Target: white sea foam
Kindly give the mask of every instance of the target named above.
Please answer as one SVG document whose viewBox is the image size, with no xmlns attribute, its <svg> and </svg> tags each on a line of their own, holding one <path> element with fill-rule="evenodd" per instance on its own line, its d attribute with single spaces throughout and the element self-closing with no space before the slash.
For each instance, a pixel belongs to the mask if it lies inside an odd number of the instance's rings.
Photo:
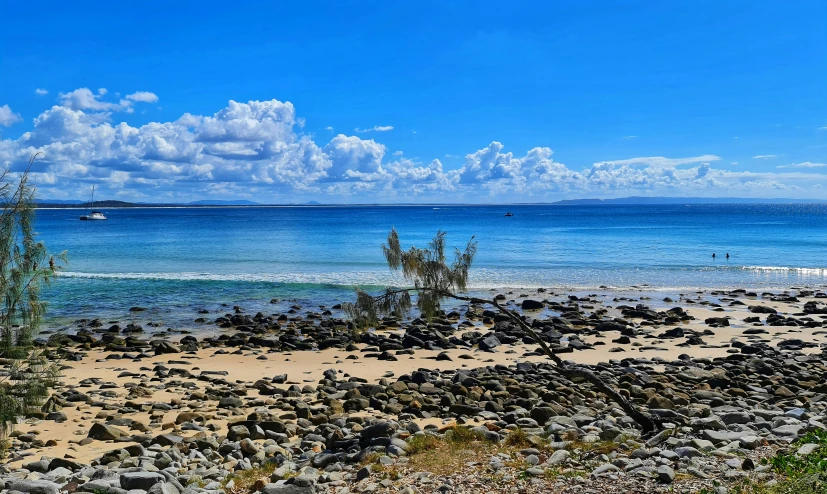
<svg viewBox="0 0 827 494">
<path fill-rule="evenodd" d="M 642 270 L 616 270 L 609 272 L 596 269 L 574 269 L 544 270 L 473 268 L 468 287 L 472 291 L 509 288 L 530 290 L 542 287 L 577 291 L 603 289 L 614 291 L 638 290 L 657 292 L 690 290 L 708 288 L 769 287 L 776 286 L 783 287 L 795 282 L 818 283 L 827 282 L 827 268 L 801 268 L 770 266 L 732 266 L 708 267 L 694 267 Z M 60 275 L 71 278 L 149 281 L 158 280 L 169 281 L 270 283 L 351 287 L 356 286 L 405 286 L 405 281 L 399 273 L 383 270 L 363 270 L 357 271 L 258 273 L 156 272 L 93 273 L 85 272 L 65 272 Z"/>
<path fill-rule="evenodd" d="M 62 272 L 60 276 L 75 278 L 108 279 L 141 280 L 198 281 L 220 281 L 243 282 L 278 283 L 315 284 L 349 285 L 364 284 L 389 284 L 402 279 L 389 273 L 363 271 L 361 272 L 320 273 L 279 273 L 257 274 L 242 273 L 226 274 L 195 272 L 136 272 L 112 273 Z"/>
<path fill-rule="evenodd" d="M 827 277 L 827 268 L 788 267 L 774 266 L 743 266 L 739 269 L 761 273 L 774 273 L 796 275 L 808 277 Z"/>
<path fill-rule="evenodd" d="M 398 286 L 406 284 L 401 274 L 388 271 L 345 271 L 341 272 L 277 273 L 250 274 L 246 273 L 223 274 L 200 272 L 144 272 L 107 273 L 63 272 L 59 276 L 74 278 L 123 280 L 137 280 L 241 282 L 256 283 L 297 284 L 347 286 Z M 518 289 L 538 288 L 542 286 L 549 286 L 551 279 L 543 283 L 542 279 L 530 280 L 524 279 L 524 274 L 517 271 L 505 272 L 494 270 L 477 269 L 475 273 L 475 281 L 469 284 L 469 288 L 477 290 L 507 287 Z"/>
</svg>

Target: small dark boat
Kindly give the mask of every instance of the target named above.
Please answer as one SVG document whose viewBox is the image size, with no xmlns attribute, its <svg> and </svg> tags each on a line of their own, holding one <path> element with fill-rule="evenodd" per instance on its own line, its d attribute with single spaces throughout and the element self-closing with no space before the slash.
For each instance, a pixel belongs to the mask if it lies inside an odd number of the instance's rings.
<svg viewBox="0 0 827 494">
<path fill-rule="evenodd" d="M 503 216 L 509 217 L 513 216 L 513 213 L 512 212 L 508 212 Z"/>
</svg>

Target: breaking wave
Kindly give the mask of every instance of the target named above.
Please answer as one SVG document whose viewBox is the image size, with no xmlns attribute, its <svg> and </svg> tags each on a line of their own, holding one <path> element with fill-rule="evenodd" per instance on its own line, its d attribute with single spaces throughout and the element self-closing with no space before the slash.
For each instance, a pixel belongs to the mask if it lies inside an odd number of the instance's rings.
<svg viewBox="0 0 827 494">
<path fill-rule="evenodd" d="M 469 282 L 469 290 L 551 288 L 555 289 L 586 290 L 605 288 L 613 290 L 642 289 L 659 291 L 704 288 L 789 286 L 790 283 L 802 282 L 819 283 L 827 282 L 827 268 L 812 268 L 769 266 L 683 266 L 637 269 L 566 268 L 539 270 L 495 268 L 473 268 Z M 385 270 L 354 270 L 348 271 L 261 273 L 155 272 L 93 273 L 85 272 L 63 272 L 61 276 L 70 278 L 114 280 L 190 282 L 222 282 L 341 287 L 366 286 L 377 287 L 407 285 L 400 274 Z"/>
<path fill-rule="evenodd" d="M 805 277 L 827 277 L 827 268 L 816 268 L 794 267 L 766 266 L 743 266 L 739 269 L 758 273 L 779 274 L 784 274 L 795 275 Z"/>
</svg>

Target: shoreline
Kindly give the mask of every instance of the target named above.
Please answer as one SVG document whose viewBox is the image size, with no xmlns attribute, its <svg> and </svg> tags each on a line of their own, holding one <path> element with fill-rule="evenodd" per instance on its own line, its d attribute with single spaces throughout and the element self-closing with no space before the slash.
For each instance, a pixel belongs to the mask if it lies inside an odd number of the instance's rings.
<svg viewBox="0 0 827 494">
<path fill-rule="evenodd" d="M 330 391 L 325 383 L 349 383 L 399 391 L 397 384 L 423 371 L 435 386 L 462 373 L 513 373 L 525 364 L 547 369 L 548 359 L 535 353 L 536 344 L 521 341 L 519 334 L 476 305 L 446 304 L 446 313 L 427 329 L 416 321 L 386 320 L 385 326 L 366 333 L 353 333 L 336 312 L 297 306 L 273 315 L 249 313 L 242 309 L 204 314 L 206 332 L 181 332 L 126 323 L 85 321 L 75 334 L 59 336 L 65 343 L 64 377 L 47 412 L 16 427 L 8 468 L 19 470 L 43 454 L 93 466 L 113 450 L 157 444 L 158 437 L 171 434 L 186 442 L 212 434 L 225 442 L 229 426 L 265 409 L 288 425 L 296 423 L 300 429 L 314 430 L 310 422 L 296 422 L 295 414 L 301 407 L 311 407 L 310 419 L 332 406 L 333 413 L 356 421 L 393 420 L 438 427 L 461 419 L 469 424 L 491 424 L 493 416 L 476 405 L 465 408 L 430 406 L 418 414 L 403 401 L 366 399 Z M 827 295 L 822 291 L 801 293 L 792 289 L 771 294 L 711 290 L 674 299 L 650 299 L 640 294 L 608 292 L 589 296 L 547 291 L 529 293 L 515 289 L 507 298 L 508 304 L 535 323 L 563 359 L 621 373 L 627 368 L 677 387 L 665 402 L 673 409 L 693 408 L 692 389 L 703 390 L 703 382 L 690 378 L 685 382 L 671 378 L 674 373 L 694 373 L 716 379 L 727 365 L 748 361 L 734 357 L 765 354 L 779 363 L 780 354 L 799 355 L 802 362 L 827 351 Z M 94 423 L 113 427 L 112 436 L 92 434 Z M 792 396 L 774 396 L 770 401 L 808 406 Z M 555 410 L 559 415 L 575 414 L 583 407 L 569 404 Z M 310 457 L 300 443 L 291 443 L 292 457 Z M 624 433 L 635 435 L 633 424 L 626 423 Z M 429 404 L 429 394 L 415 394 Z M 190 424 L 186 417 L 203 417 Z M 540 305 L 540 310 L 520 309 Z M 237 465 L 237 458 L 224 465 Z"/>
<path fill-rule="evenodd" d="M 195 334 L 212 333 L 216 329 L 211 323 L 212 319 L 226 314 L 236 306 L 249 311 L 276 314 L 289 311 L 292 306 L 301 305 L 304 310 L 329 309 L 354 299 L 356 286 L 346 285 L 321 285 L 317 287 L 302 285 L 301 292 L 290 292 L 289 298 L 272 298 L 260 292 L 257 297 L 246 297 L 242 300 L 226 301 L 179 302 L 172 305 L 170 301 L 160 306 L 142 303 L 139 296 L 104 311 L 88 308 L 79 311 L 75 309 L 63 309 L 59 315 L 48 315 L 40 328 L 48 334 L 61 331 L 73 331 L 82 320 L 98 319 L 117 322 L 127 321 L 136 324 L 190 331 Z M 670 303 L 663 300 L 673 299 L 679 303 L 690 298 L 693 303 L 714 303 L 728 292 L 743 291 L 756 294 L 759 301 L 766 294 L 796 293 L 802 290 L 823 293 L 827 292 L 827 283 L 821 284 L 800 284 L 774 288 L 744 285 L 725 288 L 669 287 L 636 286 L 618 287 L 603 286 L 595 287 L 514 287 L 484 288 L 468 290 L 465 295 L 490 298 L 497 294 L 505 294 L 510 302 L 518 302 L 524 298 L 557 299 L 564 300 L 570 295 L 587 298 L 595 297 L 607 303 L 614 299 L 628 299 L 657 308 L 668 308 Z M 444 301 L 444 308 L 449 312 L 465 304 L 450 299 Z M 276 284 L 272 293 L 285 291 L 285 284 Z M 333 317 L 345 317 L 341 310 L 333 309 Z M 359 285 L 370 292 L 373 285 Z M 174 280 L 158 279 L 153 281 L 165 282 Z M 267 281 L 255 282 L 267 286 Z M 208 282 L 221 280 L 202 280 Z"/>
</svg>

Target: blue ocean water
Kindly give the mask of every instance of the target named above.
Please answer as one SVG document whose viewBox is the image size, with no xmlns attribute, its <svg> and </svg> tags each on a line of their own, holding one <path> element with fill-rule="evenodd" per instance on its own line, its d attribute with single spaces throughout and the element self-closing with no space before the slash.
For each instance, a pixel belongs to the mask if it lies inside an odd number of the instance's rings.
<svg viewBox="0 0 827 494">
<path fill-rule="evenodd" d="M 505 206 L 389 206 L 107 209 L 108 221 L 80 222 L 78 209 L 43 209 L 37 211 L 36 230 L 52 252 L 67 251 L 69 260 L 65 271 L 45 293 L 54 320 L 99 316 L 116 319 L 126 317 L 131 305 L 151 308 L 143 317 L 154 317 L 170 324 L 193 320 L 196 309 L 221 310 L 222 304 L 264 307 L 273 298 L 310 304 L 332 304 L 352 298 L 354 285 L 372 288 L 400 282 L 385 266 L 380 248 L 392 226 L 398 229 L 403 245 L 425 246 L 439 228 L 448 232 L 448 245 L 462 247 L 474 235 L 480 247 L 470 278 L 470 288 L 479 291 L 504 287 L 525 288 L 542 287 L 584 291 L 604 286 L 617 290 L 645 287 L 650 290 L 675 291 L 704 287 L 785 288 L 792 286 L 822 286 L 827 284 L 827 204 L 699 204 L 695 205 Z"/>
</svg>

